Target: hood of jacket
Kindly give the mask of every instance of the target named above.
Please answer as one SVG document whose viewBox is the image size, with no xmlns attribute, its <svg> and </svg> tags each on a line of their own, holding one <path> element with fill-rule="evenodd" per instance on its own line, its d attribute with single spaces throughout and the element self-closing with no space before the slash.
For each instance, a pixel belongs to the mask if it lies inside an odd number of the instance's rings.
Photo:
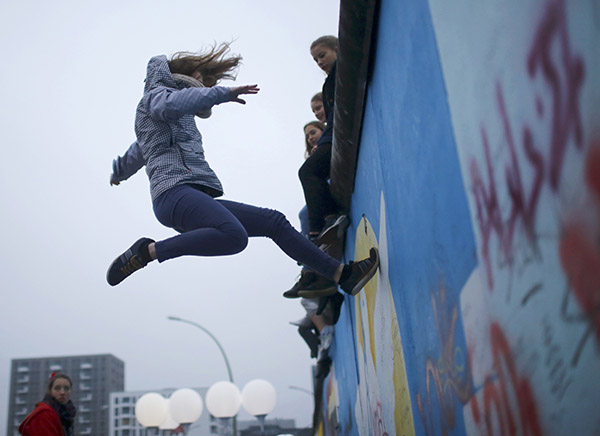
<svg viewBox="0 0 600 436">
<path fill-rule="evenodd" d="M 168 65 L 167 57 L 165 55 L 153 56 L 148 63 L 147 68 L 144 90 L 144 94 L 157 87 L 161 87 L 177 88 L 177 85 L 172 75 Z"/>
</svg>

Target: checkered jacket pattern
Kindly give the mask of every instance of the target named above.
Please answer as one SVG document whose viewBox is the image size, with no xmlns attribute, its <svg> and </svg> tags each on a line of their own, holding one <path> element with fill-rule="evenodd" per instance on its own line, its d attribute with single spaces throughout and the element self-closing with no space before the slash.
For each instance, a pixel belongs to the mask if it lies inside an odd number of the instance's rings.
<svg viewBox="0 0 600 436">
<path fill-rule="evenodd" d="M 220 181 L 205 159 L 201 135 L 197 128 L 194 118 L 195 114 L 208 111 L 215 105 L 231 100 L 230 88 L 217 86 L 210 88 L 202 88 L 196 87 L 180 89 L 171 73 L 165 56 L 156 56 L 151 59 L 148 64 L 143 97 L 137 107 L 135 126 L 137 141 L 128 150 L 124 156 L 113 161 L 113 174 L 115 180 L 123 180 L 129 177 L 144 165 L 150 181 L 151 196 L 153 200 L 169 189 L 182 184 L 192 184 L 201 185 L 204 191 L 215 197 L 223 195 L 223 189 Z"/>
</svg>

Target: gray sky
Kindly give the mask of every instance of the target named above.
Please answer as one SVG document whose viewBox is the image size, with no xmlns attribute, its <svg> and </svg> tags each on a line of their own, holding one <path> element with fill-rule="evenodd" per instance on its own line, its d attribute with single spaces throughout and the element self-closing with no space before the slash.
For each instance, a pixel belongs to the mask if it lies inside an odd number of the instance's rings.
<svg viewBox="0 0 600 436">
<path fill-rule="evenodd" d="M 264 1 L 55 1 L 2 2 L 0 13 L 0 42 L 4 61 L 0 73 L 0 117 L 2 141 L 0 188 L 3 203 L 0 224 L 2 230 L 1 283 L 5 300 L 0 347 L 0 430 L 6 427 L 10 358 L 111 353 L 126 362 L 126 390 L 207 386 L 227 378 L 226 366 L 214 342 L 198 328 L 166 320 L 169 314 L 192 320 L 209 329 L 225 347 L 238 388 L 254 378 L 267 378 L 277 389 L 278 403 L 270 417 L 295 418 L 298 426 L 310 426 L 313 403 L 309 394 L 287 388 L 291 385 L 312 389 L 309 350 L 290 322 L 305 315 L 298 300 L 285 300 L 280 294 L 293 285 L 300 268 L 268 239 L 253 239 L 243 254 L 218 258 L 182 258 L 148 266 L 113 289 L 105 283 L 105 273 L 110 262 L 140 236 L 162 239 L 175 233 L 159 224 L 152 213 L 147 178 L 143 171 L 116 188 L 108 185 L 112 159 L 125 151 L 134 138 L 133 127 L 135 108 L 142 93 L 147 60 L 153 55 L 198 50 L 214 42 L 233 41 L 232 51 L 245 57 L 237 81 L 222 85 L 259 83 L 260 94 L 248 97 L 246 106 L 229 103 L 214 108 L 212 119 L 199 121 L 208 160 L 221 179 L 226 192 L 224 198 L 280 209 L 299 228 L 297 214 L 304 202 L 297 171 L 303 160 L 303 125 L 313 118 L 308 101 L 322 86 L 324 76 L 309 55 L 309 45 L 318 36 L 337 33 L 339 2 L 310 0 L 299 3 L 276 0 Z"/>
</svg>

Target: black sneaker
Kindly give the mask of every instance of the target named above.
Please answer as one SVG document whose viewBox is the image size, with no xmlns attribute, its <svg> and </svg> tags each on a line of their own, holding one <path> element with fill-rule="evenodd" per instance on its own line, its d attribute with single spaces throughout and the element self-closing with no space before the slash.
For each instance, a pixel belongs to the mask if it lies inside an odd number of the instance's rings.
<svg viewBox="0 0 600 436">
<path fill-rule="evenodd" d="M 107 272 L 107 281 L 111 286 L 115 286 L 121 282 L 134 272 L 146 266 L 150 261 L 149 256 L 145 255 L 141 250 L 147 250 L 147 246 L 155 241 L 149 238 L 142 238 L 137 241 L 126 251 L 112 262 Z"/>
<path fill-rule="evenodd" d="M 317 278 L 305 286 L 300 286 L 298 290 L 298 296 L 305 298 L 316 298 L 329 295 L 335 294 L 337 291 L 337 284 L 332 280 L 326 278 L 320 275 L 317 275 Z"/>
<path fill-rule="evenodd" d="M 283 293 L 283 297 L 292 299 L 295 298 L 300 298 L 300 295 L 298 295 L 298 291 L 303 288 L 308 286 L 311 282 L 317 279 L 317 273 L 310 271 L 306 270 L 302 270 L 298 281 L 294 284 L 292 288 L 287 291 Z"/>
<path fill-rule="evenodd" d="M 347 215 L 330 215 L 325 218 L 325 225 L 323 229 L 319 235 L 317 239 L 318 245 L 323 244 L 331 244 L 340 239 L 344 236 L 346 230 L 349 224 L 349 219 Z"/>
<path fill-rule="evenodd" d="M 377 247 L 371 248 L 369 258 L 356 262 L 351 261 L 349 265 L 352 269 L 349 277 L 339 283 L 342 290 L 351 295 L 356 295 L 363 288 L 376 272 L 379 265 L 379 256 Z"/>
</svg>

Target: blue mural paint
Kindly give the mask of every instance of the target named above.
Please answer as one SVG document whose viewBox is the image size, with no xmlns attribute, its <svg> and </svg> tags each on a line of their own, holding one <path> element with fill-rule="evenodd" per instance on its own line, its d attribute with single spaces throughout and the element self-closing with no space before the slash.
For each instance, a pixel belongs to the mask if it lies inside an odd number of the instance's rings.
<svg viewBox="0 0 600 436">
<path fill-rule="evenodd" d="M 389 278 L 401 332 L 412 405 L 415 435 L 441 434 L 442 426 L 450 434 L 465 434 L 462 412 L 463 405 L 457 395 L 445 393 L 438 399 L 433 378 L 429 380 L 430 395 L 427 394 L 427 364 L 431 364 L 444 383 L 451 377 L 468 387 L 470 381 L 466 344 L 460 316 L 459 293 L 476 265 L 476 248 L 446 98 L 446 93 L 427 2 L 413 0 L 402 2 L 384 0 L 381 4 L 374 71 L 369 85 L 352 207 L 352 226 L 348 231 L 346 255 L 350 260 L 354 255 L 356 227 L 364 213 L 379 239 L 380 198 L 382 190 L 386 205 L 389 266 Z M 347 298 L 336 331 L 335 365 L 340 401 L 340 424 L 343 434 L 357 434 L 355 416 L 341 411 L 354 410 L 359 381 L 356 366 L 355 310 L 353 299 Z M 459 318 L 450 336 L 447 331 L 453 310 L 457 310 Z M 418 395 L 423 405 L 425 420 L 419 414 Z M 450 342 L 455 344 L 449 356 L 445 347 Z M 445 418 L 449 409 L 454 418 L 452 423 Z M 443 366 L 454 366 L 454 374 Z M 437 307 L 437 321 L 432 305 Z"/>
</svg>

